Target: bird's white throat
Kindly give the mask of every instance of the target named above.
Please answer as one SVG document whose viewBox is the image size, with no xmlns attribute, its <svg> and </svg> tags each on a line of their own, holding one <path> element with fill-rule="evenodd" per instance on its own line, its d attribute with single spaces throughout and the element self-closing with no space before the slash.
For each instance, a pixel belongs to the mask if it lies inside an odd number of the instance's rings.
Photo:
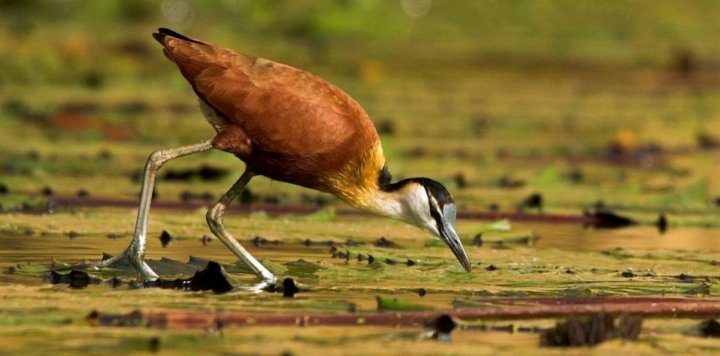
<svg viewBox="0 0 720 356">
<path fill-rule="evenodd" d="M 398 190 L 389 192 L 378 190 L 372 193 L 359 208 L 375 214 L 392 218 L 411 224 L 432 232 L 437 233 L 436 223 L 430 213 L 430 208 L 427 194 L 423 186 L 412 184 Z"/>
</svg>

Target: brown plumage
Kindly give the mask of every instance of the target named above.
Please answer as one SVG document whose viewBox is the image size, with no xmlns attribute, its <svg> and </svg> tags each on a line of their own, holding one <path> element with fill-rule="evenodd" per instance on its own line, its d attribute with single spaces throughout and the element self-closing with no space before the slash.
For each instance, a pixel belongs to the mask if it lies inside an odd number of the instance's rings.
<svg viewBox="0 0 720 356">
<path fill-rule="evenodd" d="M 212 44 L 191 39 L 165 29 L 153 35 L 164 47 L 164 54 L 176 64 L 203 103 L 203 111 L 217 132 L 211 143 L 215 148 L 235 154 L 256 173 L 273 179 L 335 194 L 356 207 L 367 193 L 377 189 L 378 177 L 385 163 L 378 135 L 368 115 L 359 104 L 339 88 L 312 74 L 294 67 L 258 57 L 247 56 Z"/>
</svg>

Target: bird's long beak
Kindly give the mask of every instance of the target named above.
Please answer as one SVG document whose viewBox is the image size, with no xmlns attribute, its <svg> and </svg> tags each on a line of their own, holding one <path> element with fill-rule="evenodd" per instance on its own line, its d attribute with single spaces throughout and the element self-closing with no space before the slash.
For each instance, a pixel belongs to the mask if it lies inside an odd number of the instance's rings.
<svg viewBox="0 0 720 356">
<path fill-rule="evenodd" d="M 454 228 L 455 216 L 456 214 L 454 205 L 446 205 L 443 209 L 443 225 L 440 234 L 442 239 L 448 246 L 466 271 L 470 272 L 472 268 L 469 260 L 459 237 Z"/>
</svg>

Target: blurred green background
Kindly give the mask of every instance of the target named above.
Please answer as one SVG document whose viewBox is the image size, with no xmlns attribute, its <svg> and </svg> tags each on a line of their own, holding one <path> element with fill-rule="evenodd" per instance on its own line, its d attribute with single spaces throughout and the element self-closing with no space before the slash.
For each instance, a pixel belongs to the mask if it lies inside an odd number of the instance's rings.
<svg viewBox="0 0 720 356">
<path fill-rule="evenodd" d="M 542 192 L 551 210 L 576 212 L 599 199 L 626 209 L 716 214 L 713 200 L 720 192 L 718 149 L 720 138 L 720 1 L 488 1 L 374 0 L 270 1 L 28 1 L 2 0 L 0 4 L 0 71 L 2 183 L 10 189 L 1 199 L 6 211 L 49 187 L 55 195 L 72 196 L 82 189 L 94 197 L 136 199 L 137 173 L 150 151 L 206 140 L 213 132 L 201 116 L 191 90 L 149 35 L 161 26 L 244 53 L 269 58 L 315 72 L 347 91 L 365 107 L 381 132 L 391 169 L 396 177 L 426 175 L 448 184 L 464 208 L 485 209 L 490 205 L 509 210 L 531 192 Z M 184 190 L 220 195 L 242 170 L 242 164 L 229 155 L 213 153 L 171 162 L 172 168 L 197 167 L 205 163 L 232 171 L 219 182 L 166 182 L 158 187 L 158 199 L 179 200 Z M 330 200 L 287 185 L 253 182 L 250 189 L 271 202 Z"/>
</svg>

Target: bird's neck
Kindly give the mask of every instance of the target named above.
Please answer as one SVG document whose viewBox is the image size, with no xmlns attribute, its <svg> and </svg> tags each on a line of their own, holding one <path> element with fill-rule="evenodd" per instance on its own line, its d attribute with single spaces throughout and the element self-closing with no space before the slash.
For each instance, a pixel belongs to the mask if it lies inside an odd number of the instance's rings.
<svg viewBox="0 0 720 356">
<path fill-rule="evenodd" d="M 386 191 L 382 189 L 384 185 L 389 183 L 391 178 L 385 166 L 385 160 L 379 140 L 375 145 L 358 157 L 350 161 L 337 171 L 327 176 L 324 183 L 328 191 L 341 199 L 353 207 L 376 214 L 392 217 L 397 217 L 402 208 L 399 192 Z"/>
<path fill-rule="evenodd" d="M 368 195 L 361 206 L 356 207 L 360 209 L 375 214 L 401 220 L 405 220 L 406 204 L 406 199 L 402 192 L 397 191 L 389 192 L 379 189 Z"/>
</svg>

